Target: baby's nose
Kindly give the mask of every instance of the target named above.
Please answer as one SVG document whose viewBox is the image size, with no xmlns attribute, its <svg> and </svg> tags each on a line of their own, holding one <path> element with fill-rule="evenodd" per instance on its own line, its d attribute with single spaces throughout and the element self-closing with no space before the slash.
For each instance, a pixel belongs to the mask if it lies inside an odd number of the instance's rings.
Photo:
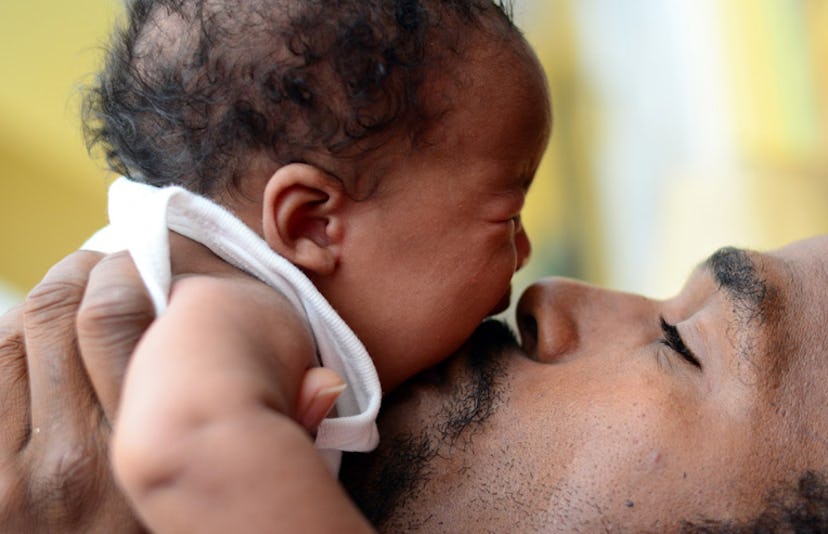
<svg viewBox="0 0 828 534">
<path fill-rule="evenodd" d="M 517 253 L 517 261 L 516 270 L 520 270 L 529 260 L 531 253 L 531 243 L 527 233 L 521 223 L 515 234 L 515 245 Z"/>
</svg>

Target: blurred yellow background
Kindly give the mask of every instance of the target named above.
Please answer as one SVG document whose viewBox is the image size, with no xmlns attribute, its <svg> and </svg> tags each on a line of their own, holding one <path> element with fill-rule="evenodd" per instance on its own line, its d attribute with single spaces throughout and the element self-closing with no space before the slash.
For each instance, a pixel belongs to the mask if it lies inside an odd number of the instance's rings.
<svg viewBox="0 0 828 534">
<path fill-rule="evenodd" d="M 675 292 L 692 266 L 725 243 L 763 249 L 828 230 L 828 16 L 828 1 L 820 0 L 626 0 L 515 0 L 515 16 L 546 67 L 556 115 L 553 138 L 524 214 L 534 247 L 532 263 L 519 275 L 518 288 L 539 275 L 558 274 L 580 277 L 599 284 L 661 296 Z M 105 191 L 112 176 L 87 156 L 80 134 L 78 87 L 98 68 L 109 28 L 122 7 L 118 0 L 3 0 L 0 4 L 0 180 L 0 309 L 19 298 L 56 262 L 105 221 Z"/>
<path fill-rule="evenodd" d="M 80 132 L 78 85 L 97 68 L 101 58 L 101 48 L 120 5 L 112 0 L 3 0 L 0 4 L 0 72 L 4 73 L 0 87 L 0 248 L 3 260 L 0 264 L 0 281 L 9 293 L 19 296 L 39 280 L 51 264 L 79 246 L 87 235 L 105 222 L 105 176 L 100 163 L 92 162 L 87 155 Z"/>
</svg>

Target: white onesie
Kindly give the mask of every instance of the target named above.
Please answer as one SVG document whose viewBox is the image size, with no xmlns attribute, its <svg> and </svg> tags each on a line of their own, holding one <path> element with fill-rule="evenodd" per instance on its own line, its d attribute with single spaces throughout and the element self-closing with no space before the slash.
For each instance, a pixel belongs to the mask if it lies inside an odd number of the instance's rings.
<svg viewBox="0 0 828 534">
<path fill-rule="evenodd" d="M 178 187 L 157 188 L 121 177 L 112 184 L 109 191 L 109 225 L 97 233 L 84 244 L 83 249 L 110 252 L 128 249 L 151 296 L 158 317 L 166 308 L 171 278 L 168 228 L 204 245 L 225 261 L 257 278 L 285 295 L 294 306 L 303 313 L 316 343 L 318 356 L 322 365 L 336 371 L 349 385 L 336 402 L 336 416 L 325 419 L 318 429 L 315 445 L 321 451 L 334 472 L 338 471 L 342 451 L 370 451 L 378 442 L 376 419 L 381 399 L 381 390 L 375 367 L 362 343 L 311 282 L 297 267 L 271 249 L 266 242 L 229 211 L 208 199 Z"/>
</svg>

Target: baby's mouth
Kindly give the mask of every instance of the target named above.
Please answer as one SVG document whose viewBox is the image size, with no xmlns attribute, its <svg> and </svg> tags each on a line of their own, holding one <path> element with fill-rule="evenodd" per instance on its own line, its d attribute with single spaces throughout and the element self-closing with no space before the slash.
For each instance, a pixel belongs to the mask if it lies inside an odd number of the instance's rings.
<svg viewBox="0 0 828 534">
<path fill-rule="evenodd" d="M 492 316 L 500 313 L 504 311 L 509 307 L 511 299 L 511 287 L 510 285 L 506 292 L 501 299 L 489 313 L 488 316 Z"/>
</svg>

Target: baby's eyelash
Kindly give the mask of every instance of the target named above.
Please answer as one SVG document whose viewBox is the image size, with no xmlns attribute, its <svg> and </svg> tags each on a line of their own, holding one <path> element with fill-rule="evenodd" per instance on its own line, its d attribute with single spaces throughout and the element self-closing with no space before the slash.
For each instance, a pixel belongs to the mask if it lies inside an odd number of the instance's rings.
<svg viewBox="0 0 828 534">
<path fill-rule="evenodd" d="M 702 364 L 692 351 L 686 346 L 675 325 L 670 324 L 662 317 L 660 317 L 660 323 L 664 338 L 660 342 L 662 343 L 683 357 L 686 361 L 702 370 Z"/>
</svg>

